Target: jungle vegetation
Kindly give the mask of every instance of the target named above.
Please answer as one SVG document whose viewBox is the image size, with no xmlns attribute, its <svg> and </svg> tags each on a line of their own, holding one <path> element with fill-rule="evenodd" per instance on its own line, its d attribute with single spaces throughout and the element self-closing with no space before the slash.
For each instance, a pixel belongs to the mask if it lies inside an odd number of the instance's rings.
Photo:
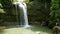
<svg viewBox="0 0 60 34">
<path fill-rule="evenodd" d="M 52 24 L 59 23 L 60 23 L 60 9 L 59 11 L 60 7 L 60 0 L 30 0 L 26 2 L 29 2 L 27 3 L 26 3 L 28 8 L 28 12 L 29 24 L 37 25 L 41 25 L 42 24 L 48 26 L 53 25 L 51 26 L 55 26 Z M 13 1 L 9 0 L 0 0 L 0 22 L 1 24 L 0 25 L 3 25 L 2 21 L 3 22 L 8 22 L 6 21 L 10 22 L 14 22 L 13 25 L 15 23 L 16 19 L 16 12 L 14 12 L 15 5 L 13 5 Z M 6 25 L 5 23 L 4 25 Z M 2 13 L 2 11 L 3 11 L 3 12 Z"/>
</svg>

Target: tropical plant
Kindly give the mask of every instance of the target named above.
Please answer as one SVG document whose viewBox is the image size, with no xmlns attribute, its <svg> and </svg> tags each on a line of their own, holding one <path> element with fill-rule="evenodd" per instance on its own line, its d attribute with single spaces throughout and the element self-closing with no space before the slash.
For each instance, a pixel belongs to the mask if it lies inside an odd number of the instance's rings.
<svg viewBox="0 0 60 34">
<path fill-rule="evenodd" d="M 53 23 L 59 22 L 59 14 L 58 9 L 59 5 L 58 4 L 58 0 L 51 0 L 51 3 L 50 12 L 49 16 L 50 14 L 50 18 L 49 23 L 50 21 L 49 25 L 51 25 Z"/>
</svg>

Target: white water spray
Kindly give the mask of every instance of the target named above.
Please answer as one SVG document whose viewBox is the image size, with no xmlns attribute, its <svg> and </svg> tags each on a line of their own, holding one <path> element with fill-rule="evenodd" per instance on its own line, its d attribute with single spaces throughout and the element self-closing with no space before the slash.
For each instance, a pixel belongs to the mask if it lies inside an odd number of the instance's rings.
<svg viewBox="0 0 60 34">
<path fill-rule="evenodd" d="M 23 10 L 21 11 L 20 12 L 20 21 L 21 25 L 25 27 L 29 27 L 27 14 L 27 7 L 25 2 L 18 2 L 14 3 L 14 4 L 19 6 L 19 10 Z M 24 23 L 24 25 L 21 24 Z"/>
</svg>

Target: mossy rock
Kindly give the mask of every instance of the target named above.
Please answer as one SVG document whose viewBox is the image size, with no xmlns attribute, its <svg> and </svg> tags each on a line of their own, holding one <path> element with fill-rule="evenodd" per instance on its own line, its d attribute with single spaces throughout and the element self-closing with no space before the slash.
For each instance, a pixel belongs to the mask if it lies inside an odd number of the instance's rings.
<svg viewBox="0 0 60 34">
<path fill-rule="evenodd" d="M 0 8 L 2 8 L 3 7 L 1 3 L 0 4 Z"/>
<path fill-rule="evenodd" d="M 53 28 L 60 28 L 60 26 L 56 26 Z"/>
<path fill-rule="evenodd" d="M 60 30 L 60 26 L 55 26 L 54 25 L 53 30 L 59 29 L 57 30 Z"/>
<path fill-rule="evenodd" d="M 53 28 L 53 34 L 60 34 L 60 26 L 56 26 L 54 27 Z"/>
<path fill-rule="evenodd" d="M 0 13 L 4 13 L 6 12 L 2 9 L 0 9 Z"/>
<path fill-rule="evenodd" d="M 12 0 L 13 5 L 14 3 L 15 2 L 19 2 L 17 1 L 28 3 L 30 1 L 28 0 Z"/>
</svg>

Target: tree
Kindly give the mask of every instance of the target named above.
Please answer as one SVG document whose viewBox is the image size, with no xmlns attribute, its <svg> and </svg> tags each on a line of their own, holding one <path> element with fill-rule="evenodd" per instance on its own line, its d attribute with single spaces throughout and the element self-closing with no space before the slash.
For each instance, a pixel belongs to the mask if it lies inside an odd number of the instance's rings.
<svg viewBox="0 0 60 34">
<path fill-rule="evenodd" d="M 50 10 L 50 15 L 49 13 L 50 17 L 49 23 L 50 21 L 49 25 L 51 25 L 53 23 L 59 22 L 59 14 L 58 9 L 59 5 L 58 4 L 58 0 L 51 0 L 51 4 L 50 7 L 51 5 Z"/>
</svg>

